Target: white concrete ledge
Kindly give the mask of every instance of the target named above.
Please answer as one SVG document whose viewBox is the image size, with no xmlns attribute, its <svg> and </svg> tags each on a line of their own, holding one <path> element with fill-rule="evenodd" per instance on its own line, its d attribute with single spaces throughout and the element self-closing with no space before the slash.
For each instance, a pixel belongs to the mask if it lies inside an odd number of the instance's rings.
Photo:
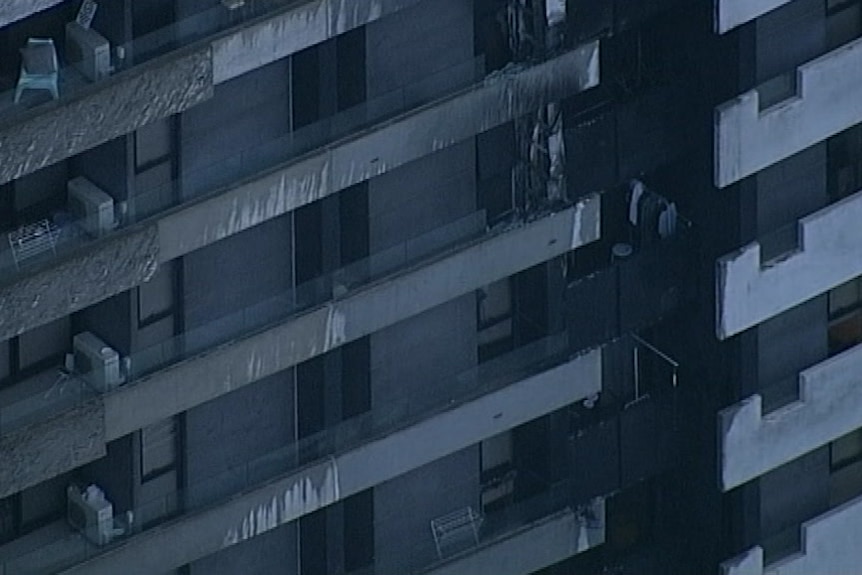
<svg viewBox="0 0 862 575">
<path fill-rule="evenodd" d="M 719 425 L 721 488 L 726 491 L 740 485 L 828 443 L 862 426 L 862 345 L 858 345 L 799 374 L 799 399 L 766 415 L 762 414 L 762 397 L 756 394 L 720 412 L 718 417 Z"/>
<path fill-rule="evenodd" d="M 715 22 L 715 29 L 717 33 L 723 34 L 741 25 L 790 2 L 790 0 L 714 0 Z"/>
<path fill-rule="evenodd" d="M 718 260 L 716 274 L 716 331 L 719 339 L 726 339 L 827 291 L 862 274 L 862 190 L 800 220 L 798 226 L 799 248 L 766 265 L 761 265 L 761 244 L 754 242 Z"/>
<path fill-rule="evenodd" d="M 859 573 L 862 562 L 862 547 L 859 543 L 859 538 L 862 531 L 862 497 L 859 497 L 802 524 L 801 529 L 802 551 L 765 566 L 762 547 L 757 546 L 735 558 L 727 561 L 721 565 L 721 575 L 830 575 Z"/>
<path fill-rule="evenodd" d="M 716 187 L 725 187 L 738 181 L 862 121 L 862 99 L 858 95 L 862 89 L 862 39 L 858 39 L 797 68 L 797 94 L 761 112 L 757 90 L 753 89 L 718 107 L 715 112 L 715 171 L 714 178 Z"/>
</svg>

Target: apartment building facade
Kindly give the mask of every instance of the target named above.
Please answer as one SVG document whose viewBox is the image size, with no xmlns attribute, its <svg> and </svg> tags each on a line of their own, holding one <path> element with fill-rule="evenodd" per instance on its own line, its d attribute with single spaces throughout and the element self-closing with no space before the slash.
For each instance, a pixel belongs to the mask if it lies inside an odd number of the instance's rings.
<svg viewBox="0 0 862 575">
<path fill-rule="evenodd" d="M 861 5 L 856 1 L 506 0 L 43 0 L 4 3 L 0 10 L 0 399 L 0 574 L 397 573 L 771 573 L 778 567 L 822 574 L 858 563 L 852 537 L 862 479 L 862 444 L 854 380 L 859 359 L 856 235 L 859 106 L 851 95 L 862 70 L 857 60 Z"/>
</svg>

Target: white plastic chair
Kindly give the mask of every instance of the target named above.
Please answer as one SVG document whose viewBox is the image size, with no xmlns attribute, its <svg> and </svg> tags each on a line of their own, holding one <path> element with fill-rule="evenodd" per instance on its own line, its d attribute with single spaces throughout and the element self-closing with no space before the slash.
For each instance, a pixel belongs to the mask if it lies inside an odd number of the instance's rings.
<svg viewBox="0 0 862 575">
<path fill-rule="evenodd" d="M 29 38 L 25 47 L 20 49 L 22 60 L 20 76 L 15 91 L 14 102 L 18 103 L 24 90 L 29 89 L 41 89 L 50 91 L 54 99 L 59 99 L 58 80 L 59 65 L 53 39 L 35 38 Z"/>
</svg>

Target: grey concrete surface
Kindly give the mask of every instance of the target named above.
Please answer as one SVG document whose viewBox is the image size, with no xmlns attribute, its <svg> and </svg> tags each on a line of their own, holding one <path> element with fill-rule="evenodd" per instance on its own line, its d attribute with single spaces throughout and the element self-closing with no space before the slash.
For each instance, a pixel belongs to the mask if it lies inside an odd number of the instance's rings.
<svg viewBox="0 0 862 575">
<path fill-rule="evenodd" d="M 146 225 L 131 229 L 93 244 L 91 248 L 80 252 L 51 266 L 44 267 L 11 283 L 0 285 L 0 340 L 4 340 L 88 307 L 140 284 L 147 280 L 155 273 L 159 249 L 156 225 Z"/>
<path fill-rule="evenodd" d="M 5 497 L 37 484 L 45 480 L 100 458 L 106 454 L 106 442 L 104 432 L 104 412 L 100 398 L 95 398 L 46 421 L 0 436 L 0 497 Z"/>
<path fill-rule="evenodd" d="M 858 374 L 862 368 L 862 346 L 856 346 L 809 369 L 802 371 L 799 376 L 799 400 L 763 416 L 761 395 L 756 394 L 722 411 L 718 414 L 720 450 L 720 484 L 724 491 L 734 488 L 862 426 L 862 412 L 858 409 L 862 402 L 862 388 L 858 384 Z"/>
<path fill-rule="evenodd" d="M 797 83 L 795 95 L 761 112 L 757 88 L 750 90 L 716 108 L 714 149 L 715 161 L 714 183 L 718 187 L 725 187 L 862 121 L 862 101 L 854 97 L 862 81 L 856 72 L 862 64 L 862 40 L 855 40 L 801 66 L 796 71 Z"/>
<path fill-rule="evenodd" d="M 799 248 L 773 261 L 761 263 L 761 244 L 756 241 L 718 260 L 716 279 L 716 328 L 718 339 L 726 339 L 827 291 L 862 274 L 862 226 L 857 225 L 862 217 L 862 192 L 858 192 L 799 220 Z"/>
<path fill-rule="evenodd" d="M 104 81 L 85 88 L 69 99 L 56 101 L 13 120 L 0 127 L 0 183 L 5 183 L 61 160 L 78 154 L 154 121 L 178 113 L 211 97 L 213 89 L 212 57 L 208 46 L 194 51 L 183 51 L 165 59 L 157 59 L 122 72 Z"/>
</svg>

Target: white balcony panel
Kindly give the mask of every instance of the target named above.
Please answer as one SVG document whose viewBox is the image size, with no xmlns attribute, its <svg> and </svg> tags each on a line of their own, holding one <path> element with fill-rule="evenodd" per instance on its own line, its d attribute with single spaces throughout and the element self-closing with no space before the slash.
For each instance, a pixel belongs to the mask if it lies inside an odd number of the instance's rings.
<svg viewBox="0 0 862 575">
<path fill-rule="evenodd" d="M 720 451 L 720 468 L 722 489 L 727 491 L 826 444 L 862 426 L 862 345 L 858 345 L 799 374 L 799 399 L 765 415 L 762 414 L 762 398 L 756 394 L 724 410 L 719 413 Z"/>
<path fill-rule="evenodd" d="M 797 68 L 797 87 L 796 94 L 764 110 L 760 110 L 758 90 L 753 89 L 718 107 L 715 113 L 715 186 L 725 187 L 738 181 L 862 121 L 862 98 L 857 97 L 862 87 L 862 39 L 858 39 Z"/>
<path fill-rule="evenodd" d="M 765 265 L 761 263 L 761 245 L 755 242 L 717 260 L 716 328 L 719 339 L 728 338 L 827 291 L 861 274 L 862 268 L 862 191 L 800 219 L 798 232 L 799 242 L 798 249 Z"/>
<path fill-rule="evenodd" d="M 844 504 L 802 524 L 801 529 L 802 551 L 767 565 L 763 565 L 763 549 L 757 546 L 737 557 L 722 564 L 721 569 L 722 575 L 829 575 L 859 573 L 862 562 L 862 547 L 859 543 L 859 535 L 862 530 L 862 496 Z"/>
<path fill-rule="evenodd" d="M 715 0 L 715 28 L 717 32 L 723 34 L 738 26 L 755 19 L 764 14 L 787 4 L 791 0 Z"/>
</svg>

